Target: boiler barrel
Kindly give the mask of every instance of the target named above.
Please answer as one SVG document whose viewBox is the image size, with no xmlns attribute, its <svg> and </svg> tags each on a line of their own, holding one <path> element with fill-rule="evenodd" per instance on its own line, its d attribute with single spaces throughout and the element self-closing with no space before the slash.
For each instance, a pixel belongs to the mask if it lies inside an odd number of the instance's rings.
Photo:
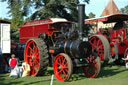
<svg viewBox="0 0 128 85">
<path fill-rule="evenodd" d="M 69 55 L 74 58 L 85 58 L 85 57 L 90 55 L 92 52 L 92 47 L 89 42 L 75 41 L 68 41 L 64 42 L 59 43 L 61 42 L 59 42 L 56 46 L 57 48 L 58 46 L 60 51 L 65 53 Z"/>
</svg>

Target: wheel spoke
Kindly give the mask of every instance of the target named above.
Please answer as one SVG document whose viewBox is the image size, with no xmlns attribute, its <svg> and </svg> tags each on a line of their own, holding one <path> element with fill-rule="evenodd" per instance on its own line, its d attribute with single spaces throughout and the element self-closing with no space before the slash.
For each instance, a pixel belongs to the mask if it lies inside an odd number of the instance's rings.
<svg viewBox="0 0 128 85">
<path fill-rule="evenodd" d="M 62 64 L 64 64 L 66 60 L 65 57 Z"/>
<path fill-rule="evenodd" d="M 100 50 L 97 52 L 104 53 L 104 50 Z"/>
<path fill-rule="evenodd" d="M 37 66 L 39 65 L 39 62 L 36 60 L 34 60 L 34 65 Z"/>
<path fill-rule="evenodd" d="M 95 44 L 92 43 L 94 42 L 90 42 L 90 43 L 94 49 L 96 48 Z"/>
<path fill-rule="evenodd" d="M 67 68 L 63 69 L 68 73 L 68 69 Z"/>
<path fill-rule="evenodd" d="M 57 64 L 58 65 L 60 66 L 61 65 L 58 61 Z"/>
<path fill-rule="evenodd" d="M 35 74 L 35 70 L 33 66 L 32 65 L 31 70 L 32 74 Z"/>
<path fill-rule="evenodd" d="M 97 40 L 97 46 L 98 48 L 101 41 L 99 40 Z"/>
<path fill-rule="evenodd" d="M 27 58 L 31 58 L 31 56 L 27 55 Z"/>
<path fill-rule="evenodd" d="M 29 46 L 28 48 L 31 50 L 29 52 L 31 57 L 33 54 L 33 49 Z"/>
<path fill-rule="evenodd" d="M 32 53 L 33 50 L 29 45 L 28 47 Z"/>
<path fill-rule="evenodd" d="M 63 74 L 66 75 L 67 75 L 64 70 L 63 69 Z"/>
<path fill-rule="evenodd" d="M 35 50 L 36 53 L 38 53 L 38 47 L 36 47 Z"/>
<path fill-rule="evenodd" d="M 63 69 L 63 79 L 66 79 L 67 77 L 67 75 Z"/>
<path fill-rule="evenodd" d="M 40 53 L 34 53 L 35 59 L 39 59 L 38 60 L 40 59 L 39 54 Z"/>
<path fill-rule="evenodd" d="M 61 58 L 58 59 L 58 60 L 61 65 L 62 63 L 61 62 Z"/>
<path fill-rule="evenodd" d="M 60 74 L 63 70 L 62 68 L 59 72 L 58 70 L 58 74 Z"/>
<path fill-rule="evenodd" d="M 35 53 L 36 52 L 35 49 L 36 47 L 34 41 L 33 44 L 33 52 Z"/>
<path fill-rule="evenodd" d="M 102 49 L 104 49 L 102 44 L 98 46 L 97 45 L 97 50 Z"/>
</svg>

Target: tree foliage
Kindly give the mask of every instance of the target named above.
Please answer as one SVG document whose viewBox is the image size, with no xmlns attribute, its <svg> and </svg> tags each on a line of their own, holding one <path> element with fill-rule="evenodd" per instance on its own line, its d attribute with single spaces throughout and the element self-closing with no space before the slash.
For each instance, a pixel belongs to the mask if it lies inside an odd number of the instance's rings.
<svg viewBox="0 0 128 85">
<path fill-rule="evenodd" d="M 60 18 L 65 18 L 71 21 L 77 21 L 78 14 L 77 13 L 77 6 L 80 1 L 86 2 L 89 3 L 89 0 L 0 0 L 3 1 L 7 1 L 8 5 L 8 8 L 11 10 L 8 12 L 12 18 L 12 22 L 14 23 L 11 23 L 15 25 L 14 28 L 16 28 L 21 25 L 23 24 L 24 18 L 25 16 L 28 17 L 28 15 L 32 16 L 28 19 L 34 20 L 37 19 L 52 18 L 57 18 L 62 17 Z M 32 9 L 35 11 L 31 14 L 29 14 L 30 12 L 31 9 Z"/>
<path fill-rule="evenodd" d="M 11 18 L 12 18 L 11 21 L 11 27 L 12 29 L 16 29 L 20 26 L 23 25 L 24 21 L 24 18 L 26 9 L 24 9 L 25 4 L 24 6 L 23 1 L 28 1 L 26 0 L 1 0 L 2 2 L 6 1 L 8 3 L 8 7 L 6 8 L 10 8 L 9 9 L 8 13 Z"/>
<path fill-rule="evenodd" d="M 19 30 L 17 29 L 12 29 L 11 32 L 11 42 L 19 42 Z"/>
<path fill-rule="evenodd" d="M 95 14 L 91 12 L 90 12 L 88 17 L 91 18 L 95 18 Z"/>
<path fill-rule="evenodd" d="M 33 0 L 32 3 L 32 4 L 36 10 L 31 16 L 31 18 L 32 20 L 37 19 L 53 18 L 64 18 L 71 21 L 77 21 L 78 14 L 77 11 L 78 13 L 77 9 L 77 5 L 79 2 L 79 0 Z M 90 1 L 88 0 L 81 0 L 88 3 Z"/>
<path fill-rule="evenodd" d="M 121 8 L 121 12 L 124 14 L 128 14 L 128 5 L 123 8 Z"/>
</svg>

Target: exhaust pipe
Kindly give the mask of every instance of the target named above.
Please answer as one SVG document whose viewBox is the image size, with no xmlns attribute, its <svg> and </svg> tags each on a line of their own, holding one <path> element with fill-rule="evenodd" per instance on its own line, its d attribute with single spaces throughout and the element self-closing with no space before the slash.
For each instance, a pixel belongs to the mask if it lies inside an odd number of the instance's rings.
<svg viewBox="0 0 128 85">
<path fill-rule="evenodd" d="M 79 32 L 79 39 L 82 40 L 83 40 L 83 33 L 84 29 L 83 31 L 84 22 L 85 10 L 85 4 L 79 4 L 78 7 L 78 20 Z"/>
</svg>

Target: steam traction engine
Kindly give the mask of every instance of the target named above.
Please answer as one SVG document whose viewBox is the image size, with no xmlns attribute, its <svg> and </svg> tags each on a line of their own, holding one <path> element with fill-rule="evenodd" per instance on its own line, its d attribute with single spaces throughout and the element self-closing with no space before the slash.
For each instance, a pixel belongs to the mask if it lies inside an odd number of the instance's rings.
<svg viewBox="0 0 128 85">
<path fill-rule="evenodd" d="M 90 19 L 85 20 L 85 24 L 94 23 L 103 22 L 105 27 L 106 24 L 106 26 L 109 25 L 113 25 L 114 22 L 114 26 L 110 28 L 100 28 L 97 32 L 92 34 L 92 36 L 90 36 L 89 41 L 92 46 L 92 49 L 97 51 L 98 56 L 99 56 L 102 61 L 106 61 L 111 60 L 117 64 L 122 64 L 121 62 L 122 58 L 121 60 L 122 57 L 127 57 L 128 55 L 128 27 L 125 21 L 127 21 L 128 19 L 128 15 L 122 14 L 114 14 L 116 15 L 111 15 L 98 18 Z M 98 29 L 98 28 L 99 27 L 95 28 Z"/>
<path fill-rule="evenodd" d="M 95 77 L 99 74 L 100 70 L 100 59 L 97 55 L 96 53 L 92 52 L 92 47 L 88 41 L 88 34 L 86 34 L 84 38 L 83 33 L 84 17 L 83 19 L 84 13 L 84 5 L 82 4 L 80 5 L 79 6 L 79 32 L 76 30 L 75 25 L 73 22 L 68 21 L 64 19 L 58 19 L 56 18 L 52 19 L 48 19 L 33 21 L 28 22 L 23 25 L 25 26 L 20 27 L 20 42 L 22 43 L 26 43 L 26 45 L 24 53 L 24 60 L 30 65 L 31 71 L 31 75 L 34 76 L 39 76 L 44 75 L 48 67 L 49 63 L 51 63 L 53 60 L 54 73 L 59 81 L 65 81 L 69 80 L 72 74 L 74 68 L 78 67 L 82 67 L 82 69 L 86 77 L 90 77 L 91 78 Z"/>
</svg>

